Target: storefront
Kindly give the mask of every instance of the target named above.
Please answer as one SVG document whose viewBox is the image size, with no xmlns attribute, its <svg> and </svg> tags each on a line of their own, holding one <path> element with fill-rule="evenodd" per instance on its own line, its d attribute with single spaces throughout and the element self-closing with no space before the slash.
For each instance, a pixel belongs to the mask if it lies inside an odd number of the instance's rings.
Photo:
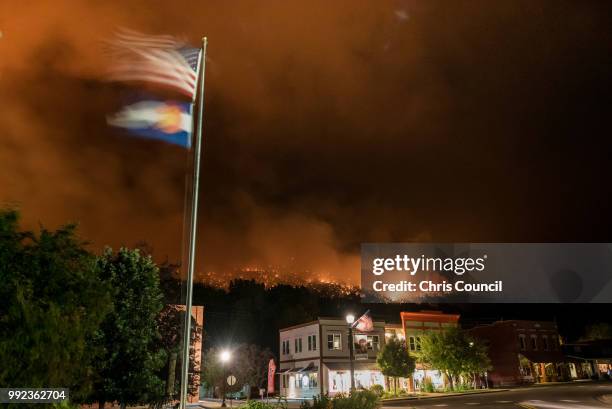
<svg viewBox="0 0 612 409">
<path fill-rule="evenodd" d="M 348 393 L 351 387 L 350 374 L 350 366 L 349 362 L 334 362 L 332 363 L 325 363 L 327 384 L 327 392 L 331 395 L 342 393 Z M 355 387 L 358 389 L 368 389 L 377 384 L 384 388 L 385 384 L 383 375 L 377 367 L 375 363 L 354 362 Z"/>
<path fill-rule="evenodd" d="M 431 383 L 434 389 L 443 389 L 445 386 L 444 377 L 442 373 L 438 370 L 434 370 L 416 369 L 413 376 L 415 389 L 419 391 L 423 391 L 426 383 Z"/>
<path fill-rule="evenodd" d="M 319 383 L 319 368 L 312 364 L 308 365 L 308 366 L 301 368 L 284 369 L 278 372 L 280 380 L 281 395 L 291 399 L 308 399 L 321 394 Z"/>
</svg>

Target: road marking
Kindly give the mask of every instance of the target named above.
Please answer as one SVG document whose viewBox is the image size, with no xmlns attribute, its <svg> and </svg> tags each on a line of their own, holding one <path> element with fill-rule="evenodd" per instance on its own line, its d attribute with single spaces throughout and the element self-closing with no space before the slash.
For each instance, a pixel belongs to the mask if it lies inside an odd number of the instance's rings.
<svg viewBox="0 0 612 409">
<path fill-rule="evenodd" d="M 480 405 L 480 403 L 478 402 L 467 402 L 466 405 Z"/>
<path fill-rule="evenodd" d="M 501 400 L 499 401 L 494 402 L 497 403 L 501 403 L 503 404 L 508 403 L 512 403 L 512 401 L 508 400 Z"/>
<path fill-rule="evenodd" d="M 581 401 L 575 400 L 567 399 L 563 399 L 559 401 L 563 402 L 574 403 L 578 403 Z"/>
<path fill-rule="evenodd" d="M 445 407 L 449 405 L 447 404 L 437 404 L 433 406 L 440 407 Z"/>
</svg>

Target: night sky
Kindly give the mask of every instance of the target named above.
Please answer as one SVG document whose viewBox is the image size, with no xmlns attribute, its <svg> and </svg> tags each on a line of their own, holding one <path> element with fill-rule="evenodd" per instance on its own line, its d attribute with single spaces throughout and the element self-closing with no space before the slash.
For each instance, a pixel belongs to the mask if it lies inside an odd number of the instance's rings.
<svg viewBox="0 0 612 409">
<path fill-rule="evenodd" d="M 210 38 L 206 77 L 205 148 L 201 194 L 199 271 L 221 271 L 250 266 L 279 267 L 357 281 L 360 242 L 608 242 L 612 240 L 610 161 L 612 146 L 610 123 L 611 47 L 610 2 L 574 1 L 285 1 L 130 1 L 112 2 L 3 0 L 0 11 L 0 204 L 19 207 L 26 227 L 35 228 L 41 223 L 52 228 L 69 221 L 80 222 L 80 233 L 97 252 L 101 247 L 148 243 L 158 261 L 179 261 L 187 154 L 178 147 L 128 137 L 106 127 L 104 117 L 119 108 L 126 89 L 103 80 L 109 61 L 103 43 L 118 26 L 150 33 L 183 36 L 196 47 L 202 34 Z"/>
</svg>

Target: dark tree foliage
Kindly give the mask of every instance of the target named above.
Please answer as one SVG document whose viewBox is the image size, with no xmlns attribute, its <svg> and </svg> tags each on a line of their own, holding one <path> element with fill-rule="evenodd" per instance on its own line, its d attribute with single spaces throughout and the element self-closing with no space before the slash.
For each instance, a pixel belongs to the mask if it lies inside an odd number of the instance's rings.
<svg viewBox="0 0 612 409">
<path fill-rule="evenodd" d="M 248 387 L 247 398 L 251 398 L 252 388 L 256 388 L 256 392 L 267 385 L 268 366 L 270 360 L 275 357 L 269 349 L 265 349 L 253 344 L 240 344 L 233 352 L 235 362 L 236 360 L 235 371 L 238 382 Z"/>
<path fill-rule="evenodd" d="M 95 385 L 95 392 L 90 398 L 101 403 L 116 401 L 122 405 L 144 403 L 160 400 L 164 393 L 163 382 L 158 375 L 166 359 L 165 352 L 161 345 L 156 319 L 162 308 L 162 295 L 159 283 L 159 270 L 149 256 L 143 256 L 140 251 L 122 248 L 115 254 L 108 248 L 99 260 L 99 267 L 105 280 L 110 283 L 114 305 L 114 309 L 101 324 L 99 333 L 93 341 L 94 346 L 104 349 L 103 358 L 97 361 L 96 370 L 99 377 Z"/>
<path fill-rule="evenodd" d="M 358 312 L 364 309 L 357 293 L 341 294 L 331 285 L 327 287 L 313 287 L 282 285 L 266 288 L 263 284 L 250 280 L 236 280 L 231 282 L 227 290 L 198 283 L 194 284 L 194 305 L 203 305 L 205 309 L 205 317 L 208 347 L 217 345 L 222 346 L 244 344 L 254 344 L 268 348 L 273 351 L 278 351 L 278 329 L 314 320 L 321 316 L 335 316 L 350 311 Z"/>
<path fill-rule="evenodd" d="M 42 228 L 39 233 L 18 230 L 18 214 L 14 211 L 0 211 L 0 384 L 4 387 L 70 387 L 72 400 L 79 401 L 89 390 L 92 374 L 92 363 L 99 359 L 99 351 L 87 342 L 97 330 L 100 323 L 112 308 L 108 287 L 99 273 L 95 257 L 84 248 L 84 244 L 75 236 L 75 225 L 68 225 L 53 231 Z"/>
</svg>

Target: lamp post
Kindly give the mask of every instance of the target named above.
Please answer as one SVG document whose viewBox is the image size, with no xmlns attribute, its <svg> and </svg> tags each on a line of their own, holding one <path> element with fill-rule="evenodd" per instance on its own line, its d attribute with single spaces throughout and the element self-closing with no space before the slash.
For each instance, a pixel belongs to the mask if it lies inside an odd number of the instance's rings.
<svg viewBox="0 0 612 409">
<path fill-rule="evenodd" d="M 354 353 L 353 330 L 353 324 L 356 318 L 351 314 L 346 315 L 346 321 L 348 325 L 348 335 L 349 351 L 350 373 L 350 393 L 354 392 L 355 388 L 354 371 Z"/>
<path fill-rule="evenodd" d="M 221 407 L 225 407 L 227 406 L 225 400 L 226 396 L 226 381 L 227 383 L 226 374 L 226 366 L 227 362 L 229 362 L 231 358 L 231 354 L 229 350 L 222 350 L 219 358 L 222 364 L 223 371 L 222 394 L 222 400 Z"/>
</svg>

